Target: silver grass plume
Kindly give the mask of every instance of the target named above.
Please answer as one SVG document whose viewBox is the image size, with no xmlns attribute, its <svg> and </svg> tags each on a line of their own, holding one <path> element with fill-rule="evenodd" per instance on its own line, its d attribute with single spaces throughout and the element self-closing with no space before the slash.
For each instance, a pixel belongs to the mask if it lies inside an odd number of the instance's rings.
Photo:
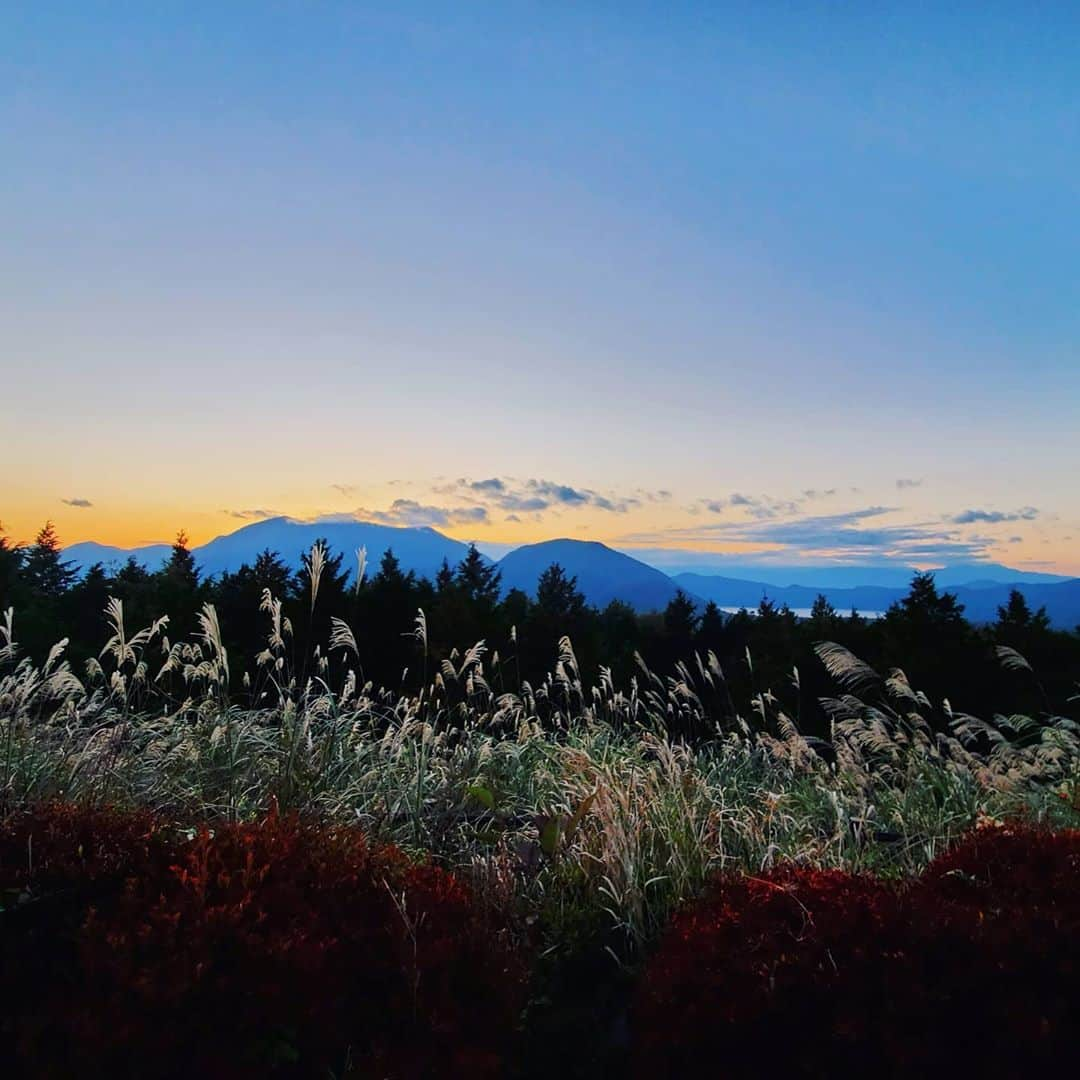
<svg viewBox="0 0 1080 1080">
<path fill-rule="evenodd" d="M 309 558 L 309 570 L 311 589 L 311 611 L 313 612 L 318 592 L 322 574 L 325 568 L 327 560 L 327 551 L 321 541 L 317 541 L 312 547 Z"/>
</svg>

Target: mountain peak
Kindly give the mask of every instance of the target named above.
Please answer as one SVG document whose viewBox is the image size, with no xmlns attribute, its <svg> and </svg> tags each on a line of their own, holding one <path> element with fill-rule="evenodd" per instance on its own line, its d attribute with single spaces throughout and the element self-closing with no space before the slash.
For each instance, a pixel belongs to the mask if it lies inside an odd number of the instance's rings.
<svg viewBox="0 0 1080 1080">
<path fill-rule="evenodd" d="M 679 587 L 662 572 L 597 541 L 561 538 L 523 546 L 508 553 L 498 563 L 504 588 L 519 588 L 534 597 L 539 576 L 553 563 L 558 563 L 569 575 L 577 578 L 578 587 L 591 605 L 604 607 L 613 600 L 620 600 L 641 611 L 661 610 L 676 594 Z"/>
</svg>

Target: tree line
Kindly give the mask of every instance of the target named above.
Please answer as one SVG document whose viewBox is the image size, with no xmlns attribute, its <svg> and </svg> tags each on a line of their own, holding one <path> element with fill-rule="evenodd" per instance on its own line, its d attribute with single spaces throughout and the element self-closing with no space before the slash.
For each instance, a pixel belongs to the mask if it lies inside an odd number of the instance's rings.
<svg viewBox="0 0 1080 1080">
<path fill-rule="evenodd" d="M 292 670 L 302 675 L 327 651 L 333 619 L 345 620 L 356 639 L 362 678 L 389 689 L 416 691 L 452 653 L 483 639 L 489 651 L 489 671 L 497 671 L 496 688 L 517 690 L 525 681 L 536 687 L 555 666 L 560 638 L 570 638 L 585 682 L 595 682 L 604 666 L 618 685 L 640 673 L 637 654 L 659 675 L 679 677 L 677 665 L 716 655 L 739 709 L 767 690 L 788 703 L 808 735 L 828 731 L 818 698 L 836 692 L 813 652 L 813 644 L 827 639 L 845 646 L 882 672 L 897 666 L 937 706 L 984 715 L 1066 710 L 1080 671 L 1080 634 L 1053 630 L 1044 610 L 1033 611 L 1016 589 L 991 626 L 973 626 L 954 594 L 938 590 L 932 573 L 915 573 L 908 594 L 878 620 L 838 611 L 821 595 L 806 619 L 764 597 L 756 610 L 725 614 L 712 602 L 702 605 L 680 590 L 662 612 L 643 614 L 616 599 L 601 609 L 590 606 L 574 578 L 555 562 L 541 574 L 532 597 L 519 589 L 502 590 L 499 570 L 472 546 L 457 566 L 445 562 L 432 580 L 404 569 L 390 549 L 361 581 L 341 553 L 329 552 L 324 565 L 313 568 L 309 552 L 295 572 L 279 553 L 265 550 L 252 563 L 211 578 L 201 575 L 182 531 L 160 569 L 150 572 L 132 558 L 112 572 L 99 562 L 81 575 L 65 559 L 56 529 L 48 522 L 29 546 L 12 545 L 0 529 L 0 612 L 13 607 L 19 651 L 40 663 L 59 638 L 68 638 L 67 654 L 77 671 L 100 650 L 106 631 L 103 612 L 110 597 L 122 600 L 127 627 L 136 630 L 167 613 L 172 641 L 192 637 L 203 604 L 216 608 L 237 689 L 267 642 L 268 615 L 259 609 L 265 589 L 280 600 L 292 626 Z M 1003 645 L 1018 650 L 1034 671 L 1003 671 L 994 647 Z M 423 645 L 417 639 L 417 616 L 423 612 Z M 311 604 L 313 572 L 319 577 L 316 601 Z"/>
</svg>

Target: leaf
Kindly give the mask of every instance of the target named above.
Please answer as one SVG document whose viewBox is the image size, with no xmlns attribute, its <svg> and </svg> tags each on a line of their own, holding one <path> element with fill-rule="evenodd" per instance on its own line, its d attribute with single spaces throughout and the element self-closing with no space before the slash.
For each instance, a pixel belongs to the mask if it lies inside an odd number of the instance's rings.
<svg viewBox="0 0 1080 1080">
<path fill-rule="evenodd" d="M 540 849 L 550 858 L 554 856 L 557 849 L 562 828 L 562 822 L 559 816 L 538 818 Z"/>
<path fill-rule="evenodd" d="M 495 803 L 495 797 L 493 792 L 488 788 L 481 785 L 473 785 L 466 789 L 466 795 L 482 805 L 489 811 L 494 809 Z"/>
<path fill-rule="evenodd" d="M 564 835 L 566 845 L 570 844 L 580 823 L 591 807 L 597 796 L 598 791 L 594 791 L 583 799 L 574 812 L 565 826 Z"/>
</svg>

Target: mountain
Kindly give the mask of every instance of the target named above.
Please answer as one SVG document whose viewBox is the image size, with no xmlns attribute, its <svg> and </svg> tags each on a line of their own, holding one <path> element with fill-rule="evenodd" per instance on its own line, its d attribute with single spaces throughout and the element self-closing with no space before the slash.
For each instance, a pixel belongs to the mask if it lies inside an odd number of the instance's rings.
<svg viewBox="0 0 1080 1080">
<path fill-rule="evenodd" d="M 244 563 L 252 564 L 260 553 L 267 549 L 278 553 L 293 570 L 299 569 L 301 556 L 309 552 L 316 539 L 324 538 L 333 553 L 344 553 L 343 568 L 353 573 L 356 565 L 354 554 L 359 547 L 367 547 L 369 573 L 374 573 L 382 556 L 391 547 L 404 569 L 433 579 L 444 558 L 455 567 L 467 552 L 467 544 L 449 538 L 430 528 L 405 528 L 353 521 L 300 522 L 284 516 L 250 524 L 191 550 L 200 572 L 208 576 L 235 571 Z M 155 570 L 169 557 L 171 546 L 164 543 L 130 550 L 85 541 L 66 548 L 63 555 L 82 572 L 99 560 L 108 568 L 119 567 L 131 556 L 148 569 Z"/>
<path fill-rule="evenodd" d="M 504 590 L 517 587 L 534 596 L 539 575 L 555 561 L 574 577 L 589 603 L 600 608 L 617 598 L 642 611 L 662 610 L 680 587 L 697 600 L 712 600 L 722 607 L 756 607 L 764 596 L 797 610 L 810 608 L 820 592 L 840 611 L 881 612 L 907 594 L 913 569 L 892 567 L 761 567 L 761 577 L 745 577 L 746 568 L 732 569 L 732 576 L 686 571 L 669 576 L 648 563 L 594 541 L 560 539 L 523 546 L 506 553 L 498 563 Z M 455 567 L 467 553 L 467 545 L 429 528 L 398 527 L 348 520 L 301 521 L 279 517 L 250 524 L 192 550 L 196 563 L 205 576 L 236 570 L 244 562 L 251 564 L 264 549 L 277 552 L 295 570 L 316 539 L 325 538 L 334 553 L 344 553 L 343 567 L 352 573 L 356 548 L 366 547 L 372 573 L 387 548 L 392 548 L 404 569 L 433 579 L 444 558 Z M 1054 626 L 1071 630 L 1080 624 L 1080 581 L 1048 574 L 1028 573 L 989 562 L 950 566 L 934 572 L 937 585 L 957 594 L 972 622 L 994 621 L 997 607 L 1007 602 L 1010 587 L 1018 587 L 1034 610 L 1045 605 Z M 170 554 L 170 544 L 154 544 L 130 550 L 84 541 L 66 548 L 63 556 L 83 572 L 98 561 L 110 569 L 119 568 L 131 555 L 148 570 L 156 570 Z M 652 555 L 689 556 L 685 553 L 653 551 Z"/>
<path fill-rule="evenodd" d="M 520 547 L 504 556 L 497 565 L 502 575 L 502 589 L 518 588 L 534 597 L 540 574 L 553 563 L 558 563 L 569 575 L 577 578 L 578 587 L 590 605 L 602 608 L 616 598 L 641 611 L 662 610 L 677 592 L 678 586 L 666 575 L 646 564 L 597 542 L 560 539 Z"/>
<path fill-rule="evenodd" d="M 854 608 L 861 612 L 885 611 L 890 605 L 906 596 L 909 589 L 874 586 L 860 586 L 851 588 L 815 587 L 800 585 L 778 586 L 760 581 L 756 582 L 717 576 L 686 573 L 676 575 L 672 580 L 687 592 L 725 607 L 745 607 L 752 610 L 766 596 L 778 605 L 786 604 L 793 609 L 809 609 L 818 594 L 823 594 L 839 612 L 844 613 Z M 1033 610 L 1045 606 L 1054 627 L 1071 630 L 1080 623 L 1080 579 L 1064 579 L 1050 583 L 1005 582 L 981 581 L 971 585 L 954 587 L 940 581 L 935 575 L 938 586 L 955 594 L 965 606 L 965 617 L 976 623 L 993 622 L 997 616 L 997 608 L 1007 602 L 1010 590 L 1017 587 Z"/>
<path fill-rule="evenodd" d="M 84 573 L 95 563 L 102 563 L 108 571 L 117 570 L 125 564 L 129 557 L 134 557 L 137 563 L 149 571 L 156 571 L 169 556 L 172 548 L 169 544 L 156 544 L 130 549 L 125 549 L 89 541 L 72 544 L 63 551 L 63 560 L 72 562 L 79 573 Z"/>
<path fill-rule="evenodd" d="M 259 553 L 267 549 L 278 552 L 290 567 L 299 569 L 301 555 L 308 553 L 317 539 L 324 538 L 333 554 L 344 553 L 343 569 L 355 570 L 355 550 L 366 546 L 369 572 L 374 573 L 383 554 L 391 547 L 403 570 L 434 578 L 444 558 L 455 567 L 466 554 L 469 545 L 447 537 L 428 527 L 418 528 L 398 527 L 355 521 L 327 521 L 301 522 L 283 516 L 250 524 L 230 534 L 222 535 L 192 551 L 203 574 L 215 575 L 225 571 L 235 571 L 244 562 L 253 563 Z"/>
<path fill-rule="evenodd" d="M 965 617 L 974 623 L 995 621 L 997 615 L 997 607 L 1006 604 L 1011 587 L 1015 587 L 1023 594 L 1033 611 L 1044 606 L 1053 626 L 1059 629 L 1072 630 L 1080 626 L 1080 579 L 1068 579 L 1052 584 L 1033 583 L 997 584 L 987 587 L 961 587 L 950 589 L 965 606 Z"/>
<path fill-rule="evenodd" d="M 1028 585 L 1065 583 L 1072 580 L 1066 576 L 1046 573 L 1024 571 L 993 563 L 974 563 L 949 566 L 934 570 L 935 580 L 939 587 L 965 586 L 972 588 L 992 587 L 996 585 L 1006 585 L 1021 584 Z"/>
<path fill-rule="evenodd" d="M 672 580 L 687 592 L 707 600 L 711 600 L 721 607 L 737 607 L 756 608 L 764 596 L 779 605 L 786 604 L 794 610 L 811 608 L 818 594 L 824 594 L 838 611 L 847 612 L 853 607 L 862 612 L 880 612 L 908 592 L 907 588 L 891 588 L 870 585 L 847 588 L 814 587 L 799 585 L 777 586 L 766 582 L 693 574 L 677 574 Z"/>
<path fill-rule="evenodd" d="M 906 590 L 917 568 L 897 564 L 843 565 L 792 565 L 755 563 L 742 557 L 669 549 L 639 549 L 626 552 L 673 577 L 689 574 L 755 582 L 780 587 L 799 585 L 815 589 L 878 586 Z M 1029 584 L 1054 584 L 1070 580 L 1067 576 L 1022 570 L 988 562 L 952 565 L 934 570 L 937 585 L 948 587 L 1022 583 Z"/>
</svg>

